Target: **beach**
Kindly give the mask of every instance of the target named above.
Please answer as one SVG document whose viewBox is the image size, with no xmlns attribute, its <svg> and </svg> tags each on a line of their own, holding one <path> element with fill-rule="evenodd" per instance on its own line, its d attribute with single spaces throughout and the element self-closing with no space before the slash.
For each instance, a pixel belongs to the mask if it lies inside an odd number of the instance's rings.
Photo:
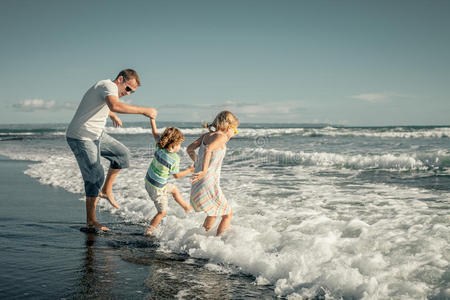
<svg viewBox="0 0 450 300">
<path fill-rule="evenodd" d="M 248 298 L 273 299 L 272 288 L 254 286 L 252 277 L 234 273 L 226 273 L 206 268 L 207 261 L 193 259 L 185 255 L 158 251 L 158 241 L 141 235 L 145 227 L 119 221 L 106 211 L 100 211 L 99 219 L 111 226 L 111 233 L 97 234 L 87 234 L 79 231 L 84 225 L 84 201 L 80 201 L 83 195 L 70 193 L 58 187 L 43 185 L 23 173 L 32 162 L 26 161 L 14 161 L 1 156 L 0 161 L 0 197 L 1 201 L 0 220 L 0 297 L 4 299 L 133 299 L 190 298 L 197 297 L 201 299 L 222 298 Z"/>
<path fill-rule="evenodd" d="M 156 210 L 144 188 L 144 178 L 155 149 L 148 123 L 128 123 L 122 128 L 106 127 L 106 131 L 131 149 L 130 167 L 121 171 L 114 185 L 113 192 L 121 208 L 117 211 L 107 201 L 99 200 L 98 220 L 110 228 L 112 232 L 96 235 L 79 232 L 85 221 L 82 179 L 76 162 L 65 140 L 65 124 L 6 125 L 0 128 L 1 182 L 2 191 L 0 264 L 2 268 L 0 294 L 9 298 L 156 298 L 243 299 L 247 298 L 328 299 L 446 299 L 450 297 L 448 268 L 450 260 L 450 126 L 348 127 L 319 126 L 300 124 L 242 124 L 237 135 L 229 141 L 222 168 L 221 187 L 232 206 L 234 215 L 231 227 L 222 236 L 214 237 L 215 227 L 208 234 L 200 227 L 205 217 L 198 213 L 186 214 L 173 200 L 154 238 L 146 238 L 142 234 Z M 185 148 L 204 131 L 198 123 L 159 122 L 159 127 L 176 126 L 185 134 L 185 140 L 179 152 L 182 170 L 191 164 Z M 184 198 L 189 198 L 190 183 L 188 177 L 174 181 Z M 101 160 L 106 172 L 108 165 L 106 160 Z"/>
</svg>

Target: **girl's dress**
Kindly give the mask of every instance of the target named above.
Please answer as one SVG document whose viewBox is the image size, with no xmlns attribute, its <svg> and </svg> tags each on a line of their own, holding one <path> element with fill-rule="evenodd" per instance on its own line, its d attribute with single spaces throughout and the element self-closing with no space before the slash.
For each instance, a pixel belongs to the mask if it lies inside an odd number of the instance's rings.
<svg viewBox="0 0 450 300">
<path fill-rule="evenodd" d="M 231 206 L 228 202 L 220 187 L 220 175 L 222 162 L 226 152 L 226 148 L 222 149 L 218 149 L 212 152 L 209 167 L 205 176 L 198 181 L 192 184 L 190 197 L 190 201 L 195 211 L 199 212 L 203 211 L 209 216 L 222 216 L 231 213 Z M 195 172 L 198 172 L 202 170 L 206 146 L 202 141 L 198 155 L 197 161 L 195 165 Z"/>
</svg>

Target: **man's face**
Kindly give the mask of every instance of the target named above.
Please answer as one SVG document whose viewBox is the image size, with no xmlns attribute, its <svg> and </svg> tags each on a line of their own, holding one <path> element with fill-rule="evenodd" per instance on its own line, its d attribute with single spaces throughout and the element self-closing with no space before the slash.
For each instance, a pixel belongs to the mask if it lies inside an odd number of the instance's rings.
<svg viewBox="0 0 450 300">
<path fill-rule="evenodd" d="M 138 85 L 135 79 L 133 78 L 125 81 L 123 77 L 119 77 L 118 89 L 119 97 L 119 98 L 125 96 L 129 95 L 135 91 L 137 89 Z"/>
</svg>

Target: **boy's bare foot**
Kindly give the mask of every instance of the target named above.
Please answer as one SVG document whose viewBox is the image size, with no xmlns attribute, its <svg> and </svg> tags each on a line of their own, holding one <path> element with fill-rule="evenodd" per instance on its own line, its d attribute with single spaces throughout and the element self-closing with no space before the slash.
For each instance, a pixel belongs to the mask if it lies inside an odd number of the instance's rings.
<svg viewBox="0 0 450 300">
<path fill-rule="evenodd" d="M 150 225 L 149 225 L 146 230 L 144 234 L 144 235 L 148 236 L 152 235 L 152 234 L 156 228 L 154 226 Z"/>
<path fill-rule="evenodd" d="M 113 191 L 102 191 L 99 193 L 99 197 L 106 199 L 110 202 L 111 205 L 117 209 L 121 208 L 120 207 L 115 200 L 113 195 L 112 192 Z"/>
<path fill-rule="evenodd" d="M 90 228 L 94 228 L 98 230 L 107 231 L 111 230 L 107 227 L 97 222 L 93 222 L 91 223 L 87 223 L 87 227 Z"/>
<path fill-rule="evenodd" d="M 192 205 L 188 205 L 188 206 L 184 208 L 184 209 L 186 213 L 190 213 L 193 209 Z"/>
</svg>

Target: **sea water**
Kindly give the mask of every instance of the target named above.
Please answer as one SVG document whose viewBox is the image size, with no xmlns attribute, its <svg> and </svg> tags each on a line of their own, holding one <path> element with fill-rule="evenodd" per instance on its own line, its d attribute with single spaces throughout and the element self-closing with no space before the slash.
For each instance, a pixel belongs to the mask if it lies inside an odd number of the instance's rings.
<svg viewBox="0 0 450 300">
<path fill-rule="evenodd" d="M 346 298 L 369 299 L 450 299 L 450 213 L 450 127 L 342 127 L 283 124 L 243 124 L 227 145 L 227 153 L 222 166 L 221 186 L 233 208 L 234 215 L 231 228 L 220 237 L 214 237 L 214 231 L 207 233 L 200 227 L 205 216 L 199 213 L 186 214 L 174 201 L 170 202 L 168 212 L 157 233 L 159 252 L 206 260 L 204 268 L 224 273 L 231 272 L 252 276 L 256 285 L 271 287 L 276 295 L 290 299 L 320 297 L 332 299 Z M 25 172 L 43 184 L 61 187 L 82 197 L 83 184 L 78 166 L 64 138 L 65 124 L 53 125 L 4 125 L 0 127 L 0 154 L 13 159 L 34 161 Z M 122 171 L 114 184 L 114 194 L 122 209 L 116 211 L 105 201 L 99 201 L 100 209 L 109 213 L 112 217 L 144 229 L 156 211 L 144 188 L 145 173 L 153 156 L 154 143 L 148 123 L 129 123 L 123 128 L 106 127 L 106 131 L 127 146 L 131 153 L 131 167 Z M 165 126 L 178 126 L 186 138 L 179 153 L 183 169 L 191 164 L 185 147 L 206 131 L 194 123 L 159 123 L 162 131 Z M 190 184 L 188 177 L 174 181 L 185 198 L 189 200 Z M 188 285 L 179 297 L 190 294 Z M 106 171 L 108 161 L 102 160 Z"/>
</svg>

